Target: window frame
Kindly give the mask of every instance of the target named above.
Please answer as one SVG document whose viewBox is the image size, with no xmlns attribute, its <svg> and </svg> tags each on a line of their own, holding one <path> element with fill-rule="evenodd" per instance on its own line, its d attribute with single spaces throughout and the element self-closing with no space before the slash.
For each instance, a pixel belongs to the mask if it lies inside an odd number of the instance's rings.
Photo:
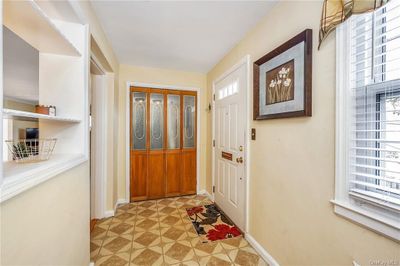
<svg viewBox="0 0 400 266">
<path fill-rule="evenodd" d="M 384 120 L 386 120 L 386 112 L 381 111 L 386 109 L 382 108 L 388 103 L 384 102 L 387 100 L 385 92 L 378 92 L 376 93 L 377 103 L 376 109 L 378 113 L 379 111 L 379 115 L 377 115 L 377 121 Z M 396 89 L 392 92 L 391 96 L 393 96 L 400 97 L 400 83 Z M 382 156 L 380 151 L 377 151 L 377 153 L 376 157 L 379 158 Z M 377 129 L 382 129 L 383 129 L 378 122 L 377 124 L 376 122 Z M 381 162 L 377 160 L 376 162 L 377 166 L 381 166 L 382 164 Z M 381 134 L 380 132 L 376 135 L 379 136 L 375 139 L 381 139 Z M 377 175 L 381 175 L 380 170 L 375 170 L 377 171 Z M 379 185 L 381 184 L 382 180 L 377 180 Z M 377 140 L 376 145 L 380 145 L 380 144 Z M 385 117 L 381 117 L 383 113 Z M 396 185 L 396 186 L 400 186 L 400 185 Z M 379 128 L 378 127 L 379 124 Z"/>
<path fill-rule="evenodd" d="M 347 169 L 350 161 L 349 155 L 347 151 L 350 145 L 350 138 L 351 122 L 347 116 L 353 104 L 347 95 L 347 91 L 350 87 L 350 79 L 349 75 L 351 66 L 348 51 L 351 39 L 350 40 L 351 28 L 349 23 L 343 23 L 336 30 L 336 100 L 335 155 L 335 195 L 331 202 L 333 204 L 335 213 L 341 216 L 366 227 L 374 231 L 394 239 L 400 241 L 400 220 L 386 214 L 387 210 L 383 208 L 366 201 L 357 201 L 349 195 L 350 182 Z M 379 95 L 378 90 L 375 95 Z"/>
</svg>

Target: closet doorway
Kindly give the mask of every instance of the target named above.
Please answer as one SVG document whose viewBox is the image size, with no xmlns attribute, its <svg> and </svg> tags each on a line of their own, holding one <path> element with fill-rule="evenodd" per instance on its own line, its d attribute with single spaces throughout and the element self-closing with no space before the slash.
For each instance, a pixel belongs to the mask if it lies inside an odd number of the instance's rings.
<svg viewBox="0 0 400 266">
<path fill-rule="evenodd" d="M 139 87 L 131 86 L 130 91 L 130 200 L 135 201 L 175 196 L 195 194 L 197 185 L 196 169 L 197 117 L 197 92 L 165 89 Z"/>
</svg>

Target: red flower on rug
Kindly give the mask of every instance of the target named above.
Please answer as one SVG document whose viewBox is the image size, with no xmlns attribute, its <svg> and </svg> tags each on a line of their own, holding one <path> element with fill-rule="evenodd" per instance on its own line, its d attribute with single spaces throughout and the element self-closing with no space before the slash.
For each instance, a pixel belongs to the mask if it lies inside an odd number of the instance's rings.
<svg viewBox="0 0 400 266">
<path fill-rule="evenodd" d="M 189 216 L 191 216 L 195 214 L 200 213 L 204 210 L 202 206 L 197 206 L 199 207 L 194 207 L 190 209 L 187 209 L 187 212 Z"/>
<path fill-rule="evenodd" d="M 235 226 L 230 227 L 229 225 L 223 224 L 218 224 L 220 225 L 215 225 L 214 229 L 209 230 L 207 234 L 207 238 L 211 241 L 219 240 L 228 238 L 232 238 L 240 235 L 241 234 L 237 227 Z"/>
</svg>

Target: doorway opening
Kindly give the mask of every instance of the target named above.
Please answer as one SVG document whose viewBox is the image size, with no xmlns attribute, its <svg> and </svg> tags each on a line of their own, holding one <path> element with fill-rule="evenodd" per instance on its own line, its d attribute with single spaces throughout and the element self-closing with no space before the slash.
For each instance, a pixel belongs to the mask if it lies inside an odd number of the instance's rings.
<svg viewBox="0 0 400 266">
<path fill-rule="evenodd" d="M 247 56 L 213 82 L 213 91 L 214 95 L 213 108 L 213 141 L 212 164 L 213 186 L 213 197 L 215 202 L 222 210 L 242 231 L 246 232 L 248 223 L 247 219 L 248 201 L 249 153 L 249 121 L 250 121 L 248 105 L 249 91 L 249 69 L 250 63 L 249 56 Z"/>
<path fill-rule="evenodd" d="M 193 124 L 195 126 L 194 133 L 194 146 L 193 148 L 195 156 L 191 155 L 195 159 L 190 161 L 192 165 L 190 175 L 195 177 L 190 178 L 191 187 L 190 194 L 194 194 L 199 193 L 200 160 L 200 111 L 198 108 L 201 104 L 201 92 L 199 88 L 184 87 L 137 82 L 127 82 L 126 87 L 126 118 L 125 123 L 127 132 L 126 137 L 125 153 L 126 155 L 126 201 L 139 200 L 147 199 L 147 197 L 143 197 L 140 199 L 135 198 L 131 192 L 132 185 L 131 176 L 131 171 L 132 169 L 131 162 L 133 158 L 132 154 L 131 131 L 131 114 L 132 110 L 131 105 L 131 87 L 137 87 L 147 89 L 149 93 L 154 90 L 172 91 L 179 95 L 184 95 L 185 91 L 190 95 L 195 97 Z M 173 195 L 168 193 L 168 197 Z M 183 136 L 181 131 L 180 138 Z M 183 125 L 182 120 L 180 125 Z M 166 148 L 167 144 L 164 144 Z M 179 195 L 177 192 L 175 195 Z M 167 197 L 165 194 L 163 197 Z M 165 186 L 165 191 L 167 191 Z"/>
<path fill-rule="evenodd" d="M 197 144 L 197 91 L 190 91 L 130 86 L 129 101 L 130 108 L 129 117 L 129 139 L 130 171 L 129 186 L 130 201 L 134 201 L 195 194 L 197 190 Z"/>
</svg>

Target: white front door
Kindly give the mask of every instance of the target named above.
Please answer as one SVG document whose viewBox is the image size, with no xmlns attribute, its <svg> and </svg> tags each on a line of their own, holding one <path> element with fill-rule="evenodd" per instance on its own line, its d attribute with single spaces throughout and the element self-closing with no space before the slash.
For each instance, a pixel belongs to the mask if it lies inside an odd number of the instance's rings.
<svg viewBox="0 0 400 266">
<path fill-rule="evenodd" d="M 244 159 L 245 151 L 246 104 L 247 74 L 247 67 L 245 63 L 241 65 L 215 84 L 215 129 L 214 134 L 215 138 L 214 159 L 215 194 L 214 195 L 216 203 L 238 227 L 244 231 L 245 223 L 245 197 L 246 187 L 244 167 L 246 163 Z"/>
</svg>

